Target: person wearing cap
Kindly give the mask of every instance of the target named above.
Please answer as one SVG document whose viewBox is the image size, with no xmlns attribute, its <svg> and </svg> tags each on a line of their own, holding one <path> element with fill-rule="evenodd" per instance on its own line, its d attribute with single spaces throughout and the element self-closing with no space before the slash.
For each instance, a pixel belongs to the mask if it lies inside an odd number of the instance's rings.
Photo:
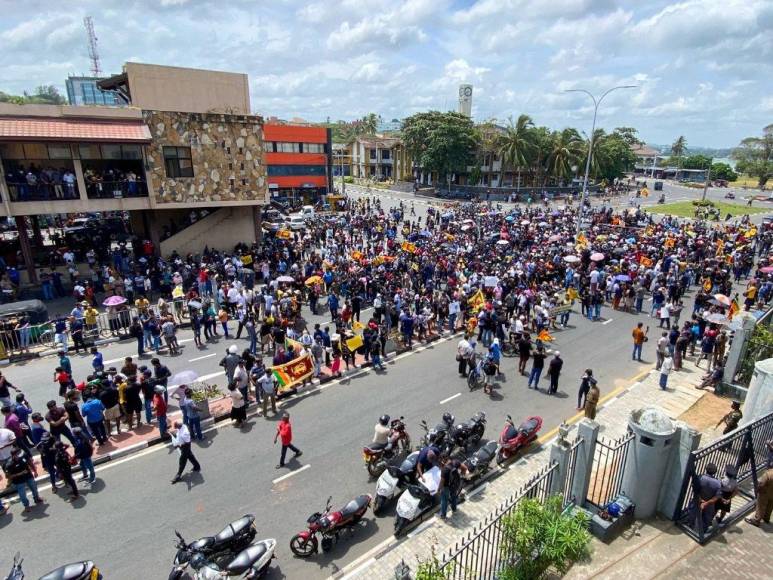
<svg viewBox="0 0 773 580">
<path fill-rule="evenodd" d="M 700 476 L 698 483 L 698 490 L 696 496 L 693 500 L 693 520 L 696 526 L 700 526 L 699 530 L 702 529 L 703 533 L 707 532 L 711 525 L 716 512 L 716 505 L 722 496 L 721 489 L 721 482 L 715 477 L 718 469 L 714 463 L 709 463 L 706 467 L 706 472 Z"/>
<path fill-rule="evenodd" d="M 718 524 L 722 522 L 723 518 L 731 511 L 731 499 L 737 494 L 738 490 L 737 474 L 738 470 L 735 465 L 730 464 L 725 467 L 725 476 L 721 481 L 721 497 L 716 504 L 717 508 L 717 512 L 716 520 Z"/>
<path fill-rule="evenodd" d="M 166 438 L 168 429 L 167 424 L 167 417 L 166 388 L 161 385 L 156 385 L 154 388 L 154 394 L 152 400 L 152 405 L 156 418 L 161 438 Z"/>
<path fill-rule="evenodd" d="M 13 449 L 10 458 L 5 462 L 4 467 L 5 474 L 9 481 L 15 488 L 21 502 L 24 506 L 24 513 L 31 511 L 30 503 L 26 493 L 27 489 L 32 493 L 33 499 L 36 504 L 44 503 L 44 501 L 39 494 L 36 482 L 31 469 L 30 462 L 25 456 L 21 449 Z"/>
</svg>

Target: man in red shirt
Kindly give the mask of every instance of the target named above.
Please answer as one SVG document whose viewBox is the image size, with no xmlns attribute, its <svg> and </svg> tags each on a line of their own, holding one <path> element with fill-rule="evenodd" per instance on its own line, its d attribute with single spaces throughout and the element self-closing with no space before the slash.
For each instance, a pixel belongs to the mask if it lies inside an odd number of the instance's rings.
<svg viewBox="0 0 773 580">
<path fill-rule="evenodd" d="M 302 451 L 295 447 L 292 443 L 292 428 L 289 419 L 289 414 L 285 413 L 278 425 L 274 440 L 274 444 L 276 444 L 278 438 L 281 438 L 282 447 L 280 459 L 280 463 L 276 466 L 276 470 L 284 467 L 287 450 L 289 447 L 294 453 L 294 457 L 299 457 L 302 455 Z"/>
<path fill-rule="evenodd" d="M 152 402 L 158 424 L 160 434 L 161 438 L 166 438 L 167 434 L 167 404 L 164 399 L 165 388 L 161 385 L 154 386 L 154 394 Z"/>
</svg>

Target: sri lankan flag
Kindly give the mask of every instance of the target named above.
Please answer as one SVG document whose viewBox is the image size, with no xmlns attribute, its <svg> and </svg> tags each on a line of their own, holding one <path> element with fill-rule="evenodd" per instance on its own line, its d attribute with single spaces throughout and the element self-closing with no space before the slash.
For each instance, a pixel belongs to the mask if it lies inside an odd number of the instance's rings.
<svg viewBox="0 0 773 580">
<path fill-rule="evenodd" d="M 311 355 L 308 354 L 303 357 L 296 359 L 284 364 L 271 367 L 271 371 L 278 384 L 277 393 L 280 394 L 291 389 L 296 385 L 311 376 L 313 372 L 313 365 Z"/>
<path fill-rule="evenodd" d="M 292 232 L 288 230 L 278 230 L 276 233 L 276 237 L 282 239 L 291 239 L 292 237 Z"/>
<path fill-rule="evenodd" d="M 412 254 L 416 253 L 417 249 L 416 245 L 410 242 L 404 241 L 401 246 L 402 250 L 408 252 Z"/>
<path fill-rule="evenodd" d="M 738 303 L 737 296 L 732 300 L 728 313 L 728 318 L 732 320 L 733 316 L 739 312 L 740 311 L 740 307 Z"/>
<path fill-rule="evenodd" d="M 476 313 L 482 309 L 485 305 L 485 298 L 482 291 L 479 289 L 473 296 L 468 299 L 468 303 L 471 307 L 472 311 Z"/>
</svg>

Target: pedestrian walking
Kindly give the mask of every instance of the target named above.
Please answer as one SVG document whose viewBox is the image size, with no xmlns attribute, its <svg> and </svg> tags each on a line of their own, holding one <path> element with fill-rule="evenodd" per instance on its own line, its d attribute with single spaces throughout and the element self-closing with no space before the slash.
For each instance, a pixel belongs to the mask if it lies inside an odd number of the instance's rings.
<svg viewBox="0 0 773 580">
<path fill-rule="evenodd" d="M 164 440 L 167 436 L 168 432 L 167 414 L 166 389 L 161 385 L 156 385 L 154 388 L 154 393 L 152 401 L 152 405 L 158 425 L 160 437 Z"/>
<path fill-rule="evenodd" d="M 536 352 L 532 356 L 532 369 L 531 369 L 528 381 L 528 388 L 531 388 L 532 383 L 536 391 L 538 388 L 538 382 L 544 367 L 544 362 L 549 353 L 542 347 L 538 347 Z"/>
<path fill-rule="evenodd" d="M 695 525 L 697 530 L 702 529 L 703 533 L 707 532 L 712 524 L 716 511 L 716 505 L 721 497 L 721 482 L 715 477 L 718 469 L 714 463 L 708 463 L 706 467 L 706 472 L 698 479 L 698 488 L 696 496 L 693 500 L 691 512 L 691 518 Z"/>
<path fill-rule="evenodd" d="M 257 380 L 260 387 L 262 398 L 262 409 L 264 418 L 267 418 L 268 408 L 269 401 L 271 404 L 272 411 L 275 416 L 277 412 L 276 405 L 276 387 L 273 375 L 263 367 L 263 372 Z"/>
<path fill-rule="evenodd" d="M 558 386 L 559 379 L 563 364 L 563 360 L 560 355 L 559 351 L 554 352 L 554 358 L 549 362 L 548 375 L 550 381 L 549 386 L 548 393 L 552 395 L 556 394 Z"/>
<path fill-rule="evenodd" d="M 461 476 L 467 469 L 457 458 L 450 458 L 445 464 L 441 470 L 440 497 L 440 516 L 445 521 L 449 505 L 453 514 L 457 510 L 459 492 L 461 489 Z"/>
<path fill-rule="evenodd" d="M 585 410 L 585 417 L 595 421 L 597 411 L 597 407 L 600 397 L 600 391 L 595 381 L 591 385 L 586 397 L 584 412 Z"/>
<path fill-rule="evenodd" d="M 474 352 L 469 335 L 465 334 L 463 338 L 458 342 L 457 349 L 456 359 L 458 362 L 458 371 L 460 376 L 467 377 L 467 366 Z"/>
<path fill-rule="evenodd" d="M 577 411 L 584 409 L 586 399 L 591 386 L 596 384 L 596 379 L 594 378 L 592 369 L 587 369 L 581 379 L 580 387 L 578 393 Z"/>
<path fill-rule="evenodd" d="M 179 454 L 178 470 L 176 475 L 171 481 L 171 485 L 181 481 L 183 472 L 189 461 L 192 465 L 192 471 L 197 472 L 201 471 L 201 467 L 193 453 L 191 447 L 191 435 L 187 426 L 178 420 L 174 422 L 174 430 L 170 432 L 173 446 L 178 448 Z"/>
<path fill-rule="evenodd" d="M 662 364 L 660 368 L 660 373 L 659 384 L 662 391 L 667 389 L 668 378 L 673 369 L 674 365 L 673 360 L 668 352 L 666 352 Z"/>
<path fill-rule="evenodd" d="M 632 332 L 633 342 L 632 360 L 637 360 L 638 362 L 642 362 L 641 355 L 642 357 L 642 350 L 644 342 L 648 341 L 647 335 L 649 328 L 643 329 L 643 323 L 639 322 Z"/>
<path fill-rule="evenodd" d="M 231 400 L 231 409 L 230 416 L 232 420 L 234 420 L 237 427 L 241 427 L 246 420 L 246 404 L 244 396 L 240 389 L 239 389 L 235 383 L 231 383 L 228 387 L 229 393 Z"/>
<path fill-rule="evenodd" d="M 39 494 L 36 482 L 31 469 L 31 463 L 25 456 L 22 449 L 14 449 L 11 453 L 11 457 L 5 462 L 4 467 L 5 475 L 8 480 L 15 488 L 21 502 L 24 506 L 24 512 L 31 511 L 30 502 L 26 494 L 27 488 L 32 493 L 33 499 L 36 504 L 44 503 L 44 501 Z"/>
<path fill-rule="evenodd" d="M 281 450 L 280 461 L 276 468 L 277 469 L 284 467 L 287 450 L 289 449 L 294 452 L 294 458 L 300 457 L 303 452 L 292 444 L 292 428 L 289 414 L 285 413 L 277 427 L 277 431 L 274 438 L 274 444 L 276 444 L 278 438 L 281 438 L 282 449 Z"/>
<path fill-rule="evenodd" d="M 73 448 L 74 455 L 80 462 L 80 466 L 82 473 L 82 481 L 87 481 L 91 484 L 95 482 L 96 478 L 92 457 L 93 455 L 93 448 L 90 440 L 83 430 L 79 426 L 72 429 L 75 440 Z"/>
</svg>

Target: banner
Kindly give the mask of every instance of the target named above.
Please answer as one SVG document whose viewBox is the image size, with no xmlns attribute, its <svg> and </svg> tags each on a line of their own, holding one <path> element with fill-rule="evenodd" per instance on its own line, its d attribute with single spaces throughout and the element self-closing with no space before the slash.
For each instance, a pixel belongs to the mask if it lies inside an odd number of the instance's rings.
<svg viewBox="0 0 773 580">
<path fill-rule="evenodd" d="M 578 292 L 577 291 L 574 287 L 569 287 L 566 292 L 567 296 L 570 300 L 576 300 L 579 296 Z"/>
<path fill-rule="evenodd" d="M 350 351 L 354 352 L 364 344 L 363 336 L 356 334 L 355 336 L 346 340 L 346 345 Z"/>
<path fill-rule="evenodd" d="M 410 242 L 403 242 L 401 246 L 402 250 L 403 250 L 410 253 L 416 253 L 417 248 L 416 245 Z"/>
<path fill-rule="evenodd" d="M 482 291 L 478 290 L 473 296 L 468 299 L 468 303 L 471 307 L 473 312 L 477 313 L 480 310 L 485 306 L 485 298 Z"/>
<path fill-rule="evenodd" d="M 284 364 L 271 367 L 270 369 L 278 384 L 277 393 L 280 394 L 291 389 L 296 385 L 308 378 L 313 374 L 313 365 L 311 355 L 307 354 L 306 356 L 296 359 Z"/>
<path fill-rule="evenodd" d="M 569 304 L 553 307 L 549 311 L 549 316 L 554 317 L 564 312 L 571 311 L 573 305 Z"/>
</svg>

